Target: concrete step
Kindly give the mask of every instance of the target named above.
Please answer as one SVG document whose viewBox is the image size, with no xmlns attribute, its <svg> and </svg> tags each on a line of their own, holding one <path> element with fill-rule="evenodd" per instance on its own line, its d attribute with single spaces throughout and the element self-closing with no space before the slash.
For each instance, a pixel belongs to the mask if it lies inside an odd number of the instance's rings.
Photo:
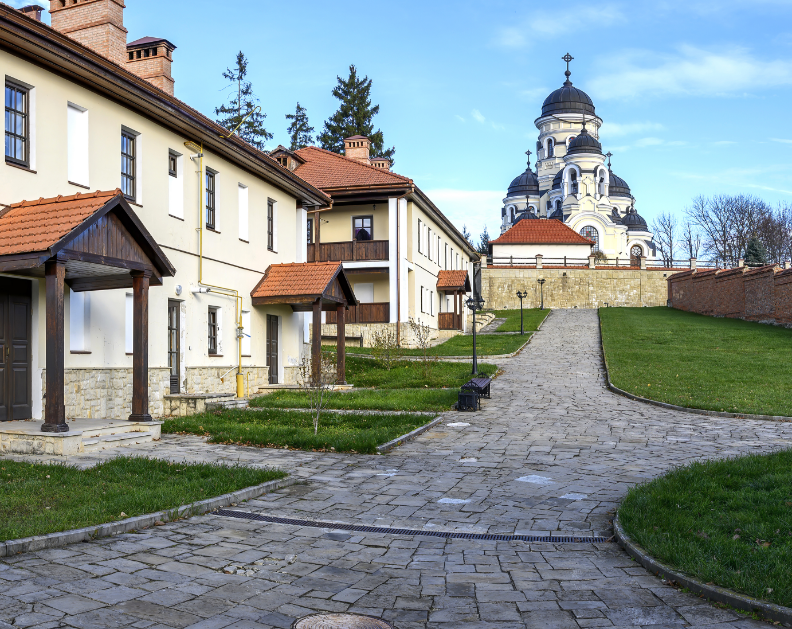
<svg viewBox="0 0 792 629">
<path fill-rule="evenodd" d="M 222 398 L 220 399 L 207 400 L 205 404 L 208 411 L 223 409 L 244 409 L 249 407 L 249 401 L 245 398 Z"/>
<path fill-rule="evenodd" d="M 133 432 L 111 435 L 107 435 L 88 438 L 84 437 L 82 442 L 84 451 L 88 452 L 100 450 L 127 445 L 152 442 L 154 439 L 154 434 L 151 430 L 144 432 Z"/>
<path fill-rule="evenodd" d="M 119 421 L 103 426 L 87 428 L 83 430 L 83 439 L 90 439 L 100 437 L 133 433 L 146 432 L 150 430 L 150 426 L 133 422 L 126 421 L 126 422 Z"/>
</svg>

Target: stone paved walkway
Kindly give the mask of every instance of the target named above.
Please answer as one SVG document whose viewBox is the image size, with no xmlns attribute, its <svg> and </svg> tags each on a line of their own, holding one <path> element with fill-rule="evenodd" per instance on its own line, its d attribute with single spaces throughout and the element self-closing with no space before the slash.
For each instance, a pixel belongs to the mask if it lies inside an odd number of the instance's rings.
<svg viewBox="0 0 792 629">
<path fill-rule="evenodd" d="M 266 524 L 207 515 L 141 532 L 0 560 L 0 627 L 100 627 L 235 629 L 288 628 L 297 617 L 325 610 L 358 612 L 384 618 L 398 629 L 572 629 L 596 627 L 743 629 L 768 626 L 707 605 L 695 596 L 679 593 L 636 565 L 614 544 L 543 544 L 440 539 L 418 536 L 330 532 L 326 529 Z M 308 481 L 235 508 L 304 519 L 440 530 L 521 533 L 548 532 L 610 534 L 609 518 L 628 487 L 690 460 L 792 446 L 792 424 L 703 417 L 639 404 L 604 390 L 596 311 L 555 311 L 520 356 L 501 362 L 506 372 L 493 386 L 494 397 L 480 413 L 447 414 L 445 424 L 385 456 L 328 455 L 208 445 L 196 437 L 167 437 L 157 446 L 145 445 L 80 457 L 75 462 L 86 465 L 121 452 L 191 460 L 215 459 L 281 467 Z M 233 563 L 243 574 L 223 573 Z"/>
</svg>

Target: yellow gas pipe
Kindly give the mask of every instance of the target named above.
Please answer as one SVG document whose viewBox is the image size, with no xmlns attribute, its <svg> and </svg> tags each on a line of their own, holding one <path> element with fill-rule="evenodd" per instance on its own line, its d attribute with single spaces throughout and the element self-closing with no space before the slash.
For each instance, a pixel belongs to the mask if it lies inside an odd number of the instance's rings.
<svg viewBox="0 0 792 629">
<path fill-rule="evenodd" d="M 203 282 L 203 240 L 204 218 L 204 178 L 203 155 L 203 145 L 189 141 L 184 143 L 189 150 L 194 150 L 199 161 L 198 182 L 199 211 L 198 215 L 199 247 L 199 277 L 198 284 L 210 289 L 214 292 L 234 298 L 236 306 L 238 355 L 238 364 L 236 376 L 236 398 L 244 398 L 244 381 L 241 368 L 242 358 L 242 341 L 243 327 L 241 315 L 242 298 L 237 290 L 210 284 Z"/>
</svg>

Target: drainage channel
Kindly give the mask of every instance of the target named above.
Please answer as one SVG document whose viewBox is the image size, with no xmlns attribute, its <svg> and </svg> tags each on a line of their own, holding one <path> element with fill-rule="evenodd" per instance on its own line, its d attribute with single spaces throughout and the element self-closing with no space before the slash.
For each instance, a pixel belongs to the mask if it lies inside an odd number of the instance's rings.
<svg viewBox="0 0 792 629">
<path fill-rule="evenodd" d="M 344 524 L 277 517 L 245 512 L 221 509 L 214 512 L 212 515 L 278 524 L 356 532 L 396 535 L 421 536 L 458 539 L 489 541 L 514 541 L 554 543 L 576 543 L 587 544 L 612 542 L 612 538 L 600 537 L 564 536 L 515 535 L 503 534 L 486 534 L 440 531 L 432 531 Z"/>
</svg>

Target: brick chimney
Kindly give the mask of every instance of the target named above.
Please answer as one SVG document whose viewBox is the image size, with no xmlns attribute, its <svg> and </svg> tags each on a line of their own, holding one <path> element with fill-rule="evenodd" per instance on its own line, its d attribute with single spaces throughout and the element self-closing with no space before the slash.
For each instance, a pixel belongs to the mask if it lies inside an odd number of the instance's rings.
<svg viewBox="0 0 792 629">
<path fill-rule="evenodd" d="M 37 21 L 41 21 L 41 13 L 45 10 L 44 7 L 37 5 L 29 5 L 19 9 L 20 12 L 33 19 Z"/>
<path fill-rule="evenodd" d="M 383 157 L 374 157 L 370 159 L 370 163 L 373 167 L 389 171 L 391 167 L 391 160 L 387 158 Z"/>
<path fill-rule="evenodd" d="M 370 165 L 370 141 L 366 136 L 357 135 L 344 139 L 344 153 L 346 157 L 367 165 Z"/>
<path fill-rule="evenodd" d="M 174 80 L 171 74 L 173 55 L 176 46 L 167 40 L 160 38 L 145 37 L 127 45 L 127 52 L 126 69 L 171 95 L 174 95 Z"/>
<path fill-rule="evenodd" d="M 125 6 L 123 0 L 50 0 L 50 9 L 52 28 L 72 38 L 110 60 L 123 66 L 127 58 L 126 44 L 127 40 L 127 30 L 123 24 L 123 13 Z"/>
</svg>

